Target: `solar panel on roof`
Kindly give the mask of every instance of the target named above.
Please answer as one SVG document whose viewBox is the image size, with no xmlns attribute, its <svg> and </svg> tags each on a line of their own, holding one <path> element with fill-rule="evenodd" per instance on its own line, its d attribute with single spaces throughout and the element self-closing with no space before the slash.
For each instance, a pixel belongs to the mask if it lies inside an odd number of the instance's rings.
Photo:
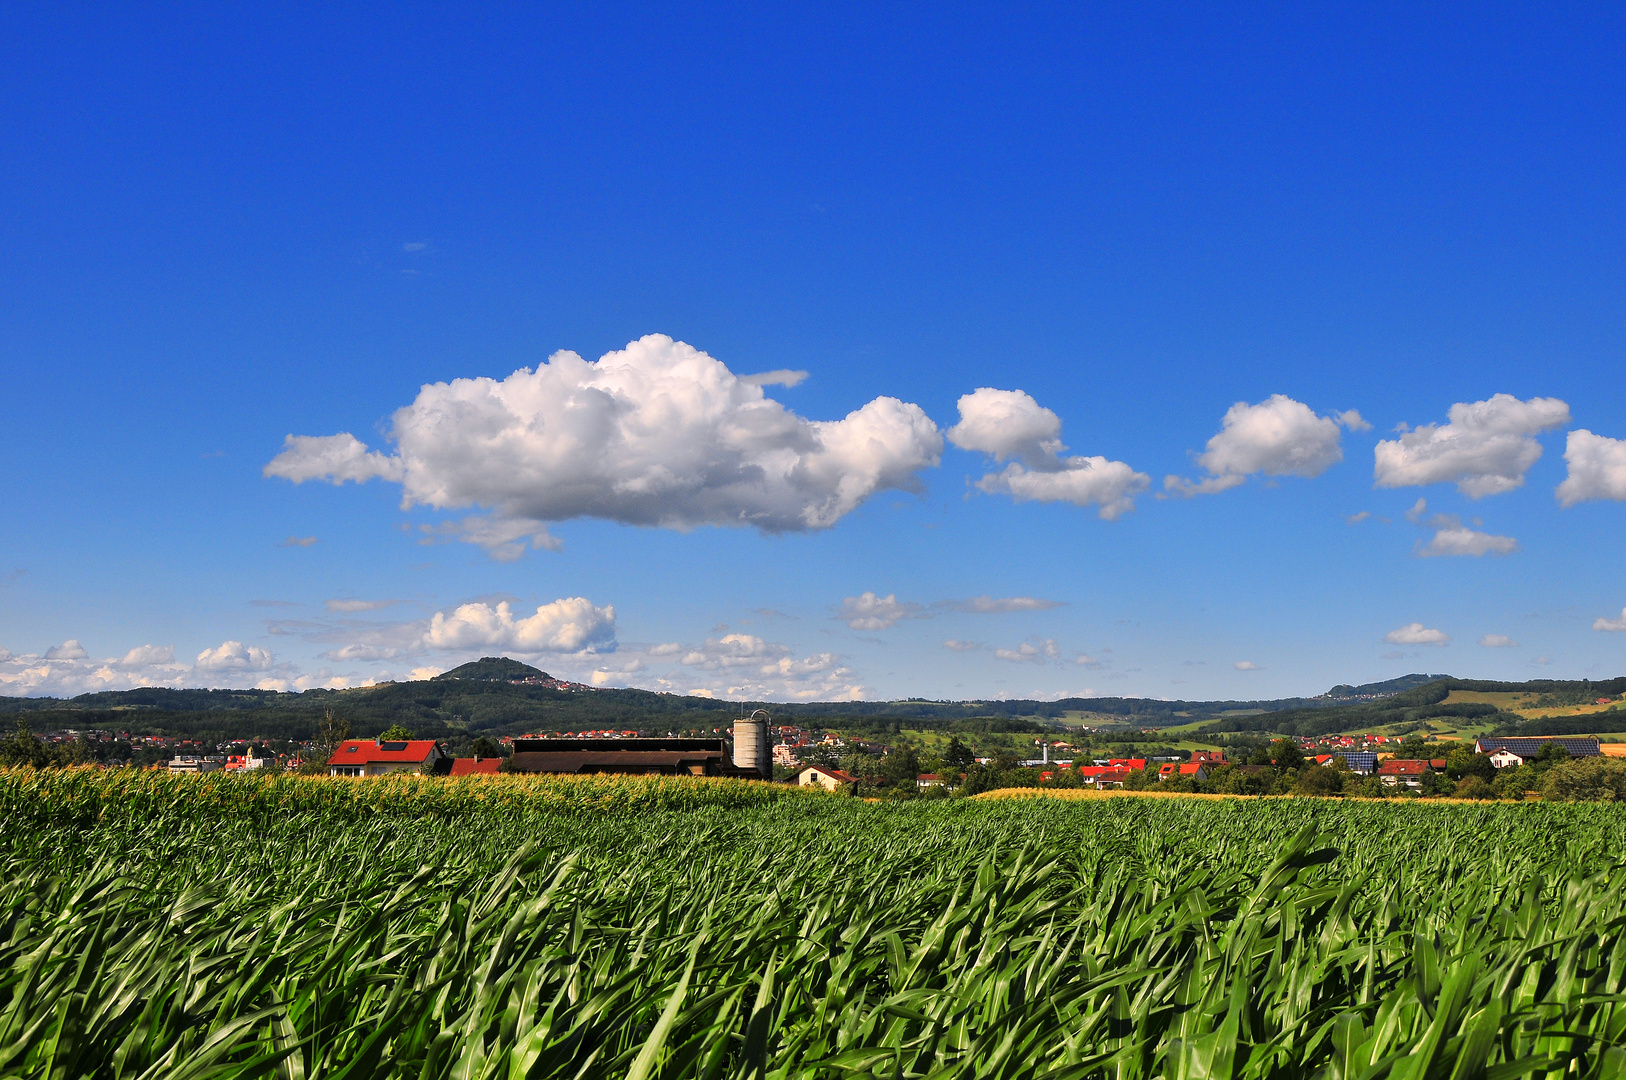
<svg viewBox="0 0 1626 1080">
<path fill-rule="evenodd" d="M 384 751 L 405 751 L 408 747 L 407 742 L 383 742 L 379 744 L 379 748 Z"/>
</svg>

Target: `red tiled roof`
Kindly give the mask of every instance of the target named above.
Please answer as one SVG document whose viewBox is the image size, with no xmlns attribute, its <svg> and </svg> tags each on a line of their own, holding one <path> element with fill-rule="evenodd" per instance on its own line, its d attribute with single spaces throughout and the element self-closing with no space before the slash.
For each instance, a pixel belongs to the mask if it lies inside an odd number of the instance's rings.
<svg viewBox="0 0 1626 1080">
<path fill-rule="evenodd" d="M 450 775 L 455 777 L 460 776 L 474 775 L 497 774 L 500 770 L 501 758 L 488 757 L 479 759 L 469 758 L 458 758 L 453 761 Z"/>
<path fill-rule="evenodd" d="M 377 762 L 421 763 L 428 758 L 436 746 L 436 740 L 410 740 L 402 742 L 386 742 L 381 745 L 376 740 L 349 740 L 341 744 L 329 761 L 328 765 L 358 765 Z"/>
<path fill-rule="evenodd" d="M 804 766 L 802 771 L 812 770 L 833 778 L 842 783 L 850 783 L 855 782 L 853 777 L 841 770 L 814 764 Z"/>
<path fill-rule="evenodd" d="M 1412 775 L 1419 776 L 1427 769 L 1432 767 L 1430 762 L 1418 759 L 1389 759 L 1379 763 L 1377 773 L 1381 776 L 1393 776 Z M 1440 761 L 1440 767 L 1444 768 L 1444 762 Z"/>
</svg>

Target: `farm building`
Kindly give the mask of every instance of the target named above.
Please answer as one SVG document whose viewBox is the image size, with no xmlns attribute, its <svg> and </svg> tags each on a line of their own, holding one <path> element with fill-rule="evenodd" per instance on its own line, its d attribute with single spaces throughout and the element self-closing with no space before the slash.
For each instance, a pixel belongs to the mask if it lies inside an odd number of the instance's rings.
<svg viewBox="0 0 1626 1080">
<path fill-rule="evenodd" d="M 404 771 L 426 773 L 433 771 L 435 765 L 447 757 L 436 740 L 415 740 L 389 741 L 369 740 L 347 740 L 339 746 L 328 762 L 330 776 L 363 777 L 379 776 Z"/>
<path fill-rule="evenodd" d="M 454 777 L 482 775 L 495 775 L 499 773 L 502 762 L 502 758 L 477 756 L 472 758 L 458 758 L 453 761 L 449 775 Z"/>
<path fill-rule="evenodd" d="M 1475 752 L 1494 756 L 1499 752 L 1513 755 L 1520 759 L 1515 765 L 1536 758 L 1547 745 L 1558 745 L 1567 751 L 1570 757 L 1595 757 L 1603 755 L 1598 740 L 1595 736 L 1533 736 L 1529 737 L 1482 737 L 1476 740 Z"/>
<path fill-rule="evenodd" d="M 771 778 L 771 771 L 736 766 L 728 740 L 695 738 L 628 738 L 593 740 L 562 738 L 516 738 L 509 770 L 522 773 L 727 776 L 757 779 Z"/>
</svg>

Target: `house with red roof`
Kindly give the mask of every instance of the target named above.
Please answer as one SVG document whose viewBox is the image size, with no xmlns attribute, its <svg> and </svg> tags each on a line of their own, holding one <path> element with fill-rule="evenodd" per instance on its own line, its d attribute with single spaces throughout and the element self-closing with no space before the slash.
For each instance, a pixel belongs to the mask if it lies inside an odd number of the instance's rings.
<svg viewBox="0 0 1626 1080">
<path fill-rule="evenodd" d="M 328 762 L 329 776 L 370 777 L 405 771 L 424 773 L 431 772 L 436 764 L 447 756 L 436 740 L 385 741 L 381 740 L 347 740 L 339 746 Z"/>
<path fill-rule="evenodd" d="M 1195 761 L 1186 763 L 1180 763 L 1174 762 L 1166 763 L 1160 767 L 1158 776 L 1159 782 L 1175 778 L 1201 780 L 1207 780 L 1209 763 Z"/>
<path fill-rule="evenodd" d="M 799 786 L 820 786 L 829 791 L 835 791 L 844 785 L 855 783 L 855 778 L 840 770 L 818 765 L 806 765 L 797 773 L 796 782 Z"/>
<path fill-rule="evenodd" d="M 495 757 L 481 757 L 477 756 L 472 758 L 458 758 L 453 760 L 451 767 L 450 777 L 495 775 L 499 773 L 502 759 Z"/>
<path fill-rule="evenodd" d="M 1404 759 L 1390 758 L 1379 762 L 1376 769 L 1376 775 L 1382 783 L 1388 786 L 1403 786 L 1413 789 L 1420 789 L 1425 771 L 1444 772 L 1447 762 L 1443 759 Z"/>
<path fill-rule="evenodd" d="M 1128 767 L 1108 765 L 1109 766 L 1088 766 L 1080 768 L 1078 772 L 1085 783 L 1100 789 L 1104 789 L 1116 787 L 1121 788 L 1132 770 Z"/>
</svg>

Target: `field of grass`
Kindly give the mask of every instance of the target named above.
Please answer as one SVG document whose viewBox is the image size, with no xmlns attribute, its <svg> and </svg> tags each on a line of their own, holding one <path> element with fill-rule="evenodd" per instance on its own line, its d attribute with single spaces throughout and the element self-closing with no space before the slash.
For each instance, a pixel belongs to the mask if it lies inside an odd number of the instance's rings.
<svg viewBox="0 0 1626 1080">
<path fill-rule="evenodd" d="M 0 774 L 0 1077 L 289 1078 L 900 1078 L 1468 1080 L 1604 1080 L 1626 1069 L 1626 896 L 1620 888 L 1626 809 L 1615 805 L 1436 805 L 1211 799 L 976 800 L 888 805 L 752 785 L 657 780 L 287 781 L 59 772 Z"/>
<path fill-rule="evenodd" d="M 1446 699 L 1446 703 L 1466 702 L 1492 704 L 1507 711 L 1516 713 L 1526 718 L 1588 715 L 1605 712 L 1621 706 L 1621 702 L 1615 701 L 1599 704 L 1595 701 L 1571 705 L 1536 706 L 1541 695 L 1534 692 L 1484 692 L 1452 690 Z"/>
</svg>

